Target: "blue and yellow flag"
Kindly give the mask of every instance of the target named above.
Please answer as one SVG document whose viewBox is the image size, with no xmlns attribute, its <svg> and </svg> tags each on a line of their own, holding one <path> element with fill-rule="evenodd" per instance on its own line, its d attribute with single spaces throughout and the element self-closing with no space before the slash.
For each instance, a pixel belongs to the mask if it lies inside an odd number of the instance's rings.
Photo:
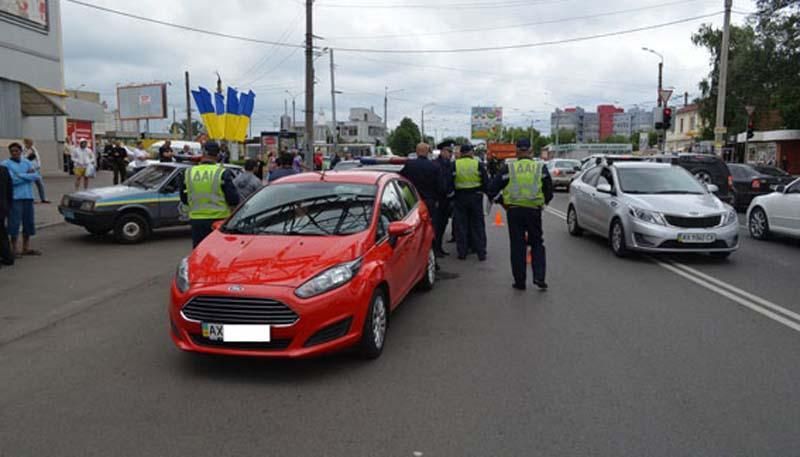
<svg viewBox="0 0 800 457">
<path fill-rule="evenodd" d="M 191 91 L 199 112 L 207 131 L 209 138 L 215 139 L 219 139 L 220 135 L 216 128 L 217 126 L 216 115 L 212 101 L 211 93 L 206 89 L 200 86 L 198 91 Z"/>
<path fill-rule="evenodd" d="M 240 105 L 239 103 L 238 92 L 234 89 L 228 86 L 227 93 L 225 120 L 225 139 L 232 141 L 239 141 L 237 137 L 238 132 L 239 116 Z"/>
<path fill-rule="evenodd" d="M 192 91 L 195 102 L 206 127 L 209 139 L 241 142 L 245 141 L 249 124 L 254 108 L 255 95 L 252 91 L 240 94 L 234 89 L 229 87 L 227 91 L 227 101 L 222 93 L 214 93 L 212 102 L 212 95 L 206 88 L 200 87 L 198 91 Z"/>
</svg>

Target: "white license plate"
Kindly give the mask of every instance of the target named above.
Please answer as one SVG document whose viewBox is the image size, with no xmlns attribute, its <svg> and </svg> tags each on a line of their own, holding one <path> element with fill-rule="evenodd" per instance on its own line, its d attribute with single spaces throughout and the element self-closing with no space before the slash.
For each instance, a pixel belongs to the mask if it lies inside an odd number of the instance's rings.
<svg viewBox="0 0 800 457">
<path fill-rule="evenodd" d="M 678 234 L 678 241 L 682 243 L 712 243 L 716 241 L 716 235 L 712 233 L 687 233 L 683 234 Z"/>
<path fill-rule="evenodd" d="M 63 216 L 67 219 L 73 219 L 75 218 L 75 214 L 73 211 L 69 210 L 64 210 L 63 212 Z"/>
<path fill-rule="evenodd" d="M 271 342 L 271 330 L 269 325 L 232 325 L 208 323 L 202 323 L 202 331 L 203 337 L 213 341 L 232 342 Z"/>
</svg>

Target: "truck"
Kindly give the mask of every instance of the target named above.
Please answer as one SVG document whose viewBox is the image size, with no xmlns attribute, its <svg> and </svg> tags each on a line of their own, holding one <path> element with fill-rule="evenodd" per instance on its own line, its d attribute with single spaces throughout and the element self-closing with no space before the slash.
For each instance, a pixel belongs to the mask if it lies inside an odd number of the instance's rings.
<svg viewBox="0 0 800 457">
<path fill-rule="evenodd" d="M 515 158 L 517 150 L 515 144 L 509 143 L 489 143 L 488 145 L 487 158 L 486 156 L 487 161 L 491 160 L 492 158 L 496 158 L 499 162 L 503 162 L 507 159 Z"/>
</svg>

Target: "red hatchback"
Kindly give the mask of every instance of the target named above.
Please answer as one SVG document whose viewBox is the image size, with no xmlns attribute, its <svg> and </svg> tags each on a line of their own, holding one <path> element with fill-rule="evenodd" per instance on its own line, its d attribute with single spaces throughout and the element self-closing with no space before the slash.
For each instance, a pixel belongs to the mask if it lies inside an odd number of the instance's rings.
<svg viewBox="0 0 800 457">
<path fill-rule="evenodd" d="M 429 212 L 412 185 L 397 174 L 365 171 L 323 173 L 307 173 L 284 178 L 255 194 L 186 258 L 181 261 L 171 288 L 170 318 L 172 339 L 179 348 L 188 351 L 231 355 L 275 357 L 303 357 L 331 352 L 354 346 L 366 357 L 375 358 L 382 353 L 390 313 L 417 284 L 424 289 L 432 289 L 435 279 L 435 259 L 432 248 L 434 234 Z"/>
</svg>

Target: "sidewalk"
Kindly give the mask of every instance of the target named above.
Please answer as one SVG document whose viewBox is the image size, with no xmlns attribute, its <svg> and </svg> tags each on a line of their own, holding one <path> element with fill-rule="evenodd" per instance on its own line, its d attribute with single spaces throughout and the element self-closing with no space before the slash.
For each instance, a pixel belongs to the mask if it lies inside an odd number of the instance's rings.
<svg viewBox="0 0 800 457">
<path fill-rule="evenodd" d="M 53 203 L 49 204 L 35 204 L 35 219 L 37 229 L 45 228 L 57 224 L 64 223 L 64 218 L 58 213 L 58 206 L 61 201 L 63 195 L 74 192 L 74 185 L 75 177 L 64 173 L 44 174 L 44 183 L 47 198 Z M 96 178 L 90 180 L 90 189 L 97 187 L 111 186 L 113 182 L 113 173 L 110 171 L 98 171 Z M 38 203 L 38 192 L 34 188 L 34 195 Z"/>
</svg>

